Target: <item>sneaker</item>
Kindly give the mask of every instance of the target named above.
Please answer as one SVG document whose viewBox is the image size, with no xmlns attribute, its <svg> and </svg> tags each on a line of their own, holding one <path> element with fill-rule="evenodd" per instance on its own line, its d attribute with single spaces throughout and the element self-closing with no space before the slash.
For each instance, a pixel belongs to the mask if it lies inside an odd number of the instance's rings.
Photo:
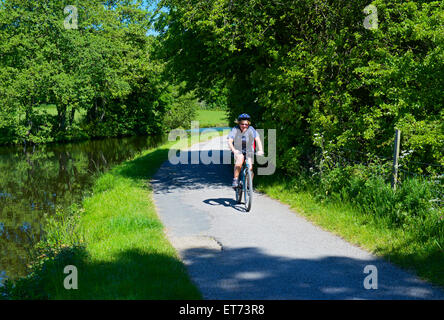
<svg viewBox="0 0 444 320">
<path fill-rule="evenodd" d="M 235 188 L 237 188 L 239 185 L 239 180 L 234 178 L 232 183 L 232 187 Z"/>
</svg>

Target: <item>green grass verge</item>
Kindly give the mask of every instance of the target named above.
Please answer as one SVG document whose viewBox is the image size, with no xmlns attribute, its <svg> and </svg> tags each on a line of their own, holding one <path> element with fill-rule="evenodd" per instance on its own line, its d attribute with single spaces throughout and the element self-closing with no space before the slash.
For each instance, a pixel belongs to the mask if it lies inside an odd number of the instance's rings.
<svg viewBox="0 0 444 320">
<path fill-rule="evenodd" d="M 281 202 L 287 204 L 298 213 L 317 225 L 366 250 L 418 275 L 422 279 L 427 280 L 436 285 L 444 287 L 444 249 L 431 237 L 426 237 L 417 229 L 421 228 L 420 223 L 396 228 L 389 225 L 386 220 L 378 218 L 373 215 L 365 214 L 350 203 L 338 201 L 321 201 L 315 196 L 316 190 L 297 190 L 298 182 L 279 176 L 256 176 L 255 181 L 256 189 Z"/>
<path fill-rule="evenodd" d="M 197 116 L 196 120 L 199 121 L 199 125 L 201 128 L 212 127 L 227 127 L 229 123 L 228 122 L 226 111 L 218 110 L 198 110 Z"/>
<path fill-rule="evenodd" d="M 98 299 L 200 299 L 201 295 L 188 277 L 185 268 L 178 258 L 177 254 L 166 238 L 151 198 L 151 188 L 147 182 L 168 155 L 167 145 L 145 153 L 134 160 L 118 166 L 98 179 L 93 190 L 94 195 L 84 201 L 85 213 L 82 217 L 80 226 L 87 245 L 88 261 L 79 271 L 84 275 L 79 278 L 80 289 L 72 292 L 63 290 L 60 298 L 65 298 L 67 294 L 75 298 Z"/>
<path fill-rule="evenodd" d="M 80 209 L 73 209 L 75 214 L 69 217 L 62 214 L 48 225 L 48 235 L 37 254 L 30 275 L 13 283 L 7 283 L 3 293 L 3 298 L 10 299 L 154 299 L 164 300 L 187 299 L 202 299 L 202 295 L 190 279 L 185 268 L 178 255 L 167 239 L 153 203 L 151 186 L 148 182 L 163 162 L 167 160 L 170 147 L 181 148 L 190 146 L 191 136 L 178 142 L 168 142 L 155 149 L 145 151 L 140 155 L 115 167 L 97 179 L 89 197 L 85 198 Z M 67 275 L 63 271 L 66 265 L 75 265 L 78 271 L 78 290 L 66 290 L 63 285 Z M 205 140 L 220 133 L 213 133 L 201 136 L 201 142 Z"/>
</svg>

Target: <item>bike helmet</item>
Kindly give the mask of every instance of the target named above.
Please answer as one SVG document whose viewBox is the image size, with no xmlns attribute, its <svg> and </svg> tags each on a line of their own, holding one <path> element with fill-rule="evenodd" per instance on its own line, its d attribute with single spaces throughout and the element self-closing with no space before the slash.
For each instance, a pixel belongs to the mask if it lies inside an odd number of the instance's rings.
<svg viewBox="0 0 444 320">
<path fill-rule="evenodd" d="M 251 119 L 250 115 L 249 115 L 245 113 L 242 114 L 238 116 L 238 121 L 245 120 L 249 120 Z"/>
</svg>

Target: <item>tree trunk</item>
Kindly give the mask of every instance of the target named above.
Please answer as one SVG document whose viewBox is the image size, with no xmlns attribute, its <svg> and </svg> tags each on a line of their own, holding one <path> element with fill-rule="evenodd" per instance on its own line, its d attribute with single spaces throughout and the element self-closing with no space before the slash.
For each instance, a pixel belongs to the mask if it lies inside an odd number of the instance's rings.
<svg viewBox="0 0 444 320">
<path fill-rule="evenodd" d="M 67 106 L 62 104 L 58 104 L 57 106 L 58 118 L 59 131 L 64 131 L 66 128 L 66 116 Z"/>
<path fill-rule="evenodd" d="M 69 125 L 72 127 L 75 115 L 76 110 L 73 106 L 71 109 L 69 120 Z"/>
</svg>

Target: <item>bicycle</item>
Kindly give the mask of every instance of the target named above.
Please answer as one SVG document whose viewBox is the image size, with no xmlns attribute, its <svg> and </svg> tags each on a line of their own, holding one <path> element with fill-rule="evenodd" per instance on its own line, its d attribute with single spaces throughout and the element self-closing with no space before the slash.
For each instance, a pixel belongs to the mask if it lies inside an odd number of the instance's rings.
<svg viewBox="0 0 444 320">
<path fill-rule="evenodd" d="M 249 212 L 251 208 L 253 196 L 253 184 L 252 171 L 250 170 L 250 166 L 246 161 L 246 155 L 243 151 L 244 159 L 241 169 L 239 183 L 238 187 L 235 188 L 236 203 L 239 204 L 241 203 L 242 195 L 243 193 L 245 202 L 244 203 L 246 211 Z"/>
</svg>

